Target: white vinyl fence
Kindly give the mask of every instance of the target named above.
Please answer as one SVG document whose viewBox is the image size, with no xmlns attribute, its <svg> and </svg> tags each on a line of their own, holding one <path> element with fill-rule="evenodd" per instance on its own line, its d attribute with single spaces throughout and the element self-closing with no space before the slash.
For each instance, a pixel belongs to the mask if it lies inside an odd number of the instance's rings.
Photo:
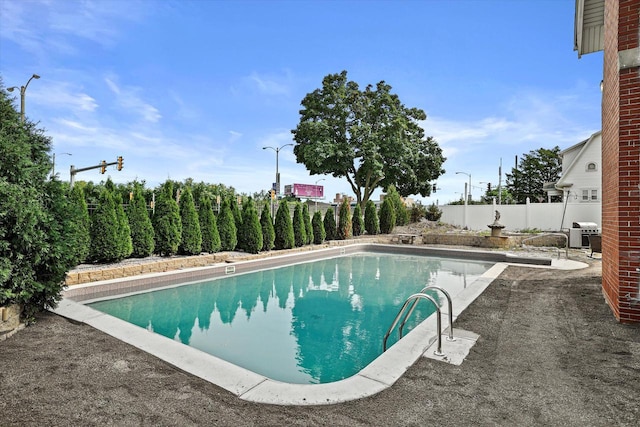
<svg viewBox="0 0 640 427">
<path fill-rule="evenodd" d="M 488 225 L 494 222 L 496 210 L 500 212 L 499 222 L 505 226 L 505 230 L 514 231 L 529 229 L 538 229 L 544 231 L 560 231 L 564 229 L 572 228 L 573 222 L 591 222 L 596 223 L 598 228 L 602 228 L 601 219 L 601 203 L 549 203 L 533 203 L 527 202 L 526 204 L 510 205 L 442 205 L 437 207 L 443 212 L 441 222 L 462 227 L 466 227 L 471 230 L 489 230 Z"/>
</svg>

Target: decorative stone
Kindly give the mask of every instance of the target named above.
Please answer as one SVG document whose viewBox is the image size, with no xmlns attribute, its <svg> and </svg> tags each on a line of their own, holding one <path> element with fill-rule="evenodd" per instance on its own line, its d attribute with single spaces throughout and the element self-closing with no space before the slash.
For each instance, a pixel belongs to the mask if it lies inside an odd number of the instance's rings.
<svg viewBox="0 0 640 427">
<path fill-rule="evenodd" d="M 487 226 L 491 229 L 491 237 L 501 237 L 501 231 L 506 227 L 500 223 L 499 220 L 501 216 L 499 211 L 497 209 L 495 212 L 495 218 L 493 223 Z"/>
</svg>

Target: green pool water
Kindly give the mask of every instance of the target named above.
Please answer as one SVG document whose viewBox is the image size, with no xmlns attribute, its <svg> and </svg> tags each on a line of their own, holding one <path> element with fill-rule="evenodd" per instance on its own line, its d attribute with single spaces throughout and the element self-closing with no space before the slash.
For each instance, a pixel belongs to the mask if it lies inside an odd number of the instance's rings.
<svg viewBox="0 0 640 427">
<path fill-rule="evenodd" d="M 366 253 L 327 259 L 222 278 L 91 303 L 93 308 L 200 350 L 275 380 L 292 383 L 327 383 L 353 376 L 382 353 L 382 340 L 389 326 L 407 297 L 429 284 L 445 287 L 453 297 L 494 264 L 486 262 L 415 256 Z M 408 331 L 431 314 L 435 309 L 427 302 L 421 300 L 405 330 Z M 433 293 L 434 297 L 446 305 L 442 295 Z M 389 343 L 397 336 L 393 333 Z"/>
</svg>

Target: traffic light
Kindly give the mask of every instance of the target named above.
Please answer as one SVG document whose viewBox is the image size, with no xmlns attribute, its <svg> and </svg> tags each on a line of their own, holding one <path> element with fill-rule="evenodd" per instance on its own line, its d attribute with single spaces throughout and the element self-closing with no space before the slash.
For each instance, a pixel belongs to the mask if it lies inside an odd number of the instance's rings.
<svg viewBox="0 0 640 427">
<path fill-rule="evenodd" d="M 271 189 L 273 190 L 270 190 L 270 196 L 272 200 L 275 200 L 275 190 Z"/>
<path fill-rule="evenodd" d="M 101 168 L 101 172 L 103 175 L 106 171 L 106 161 L 104 160 L 100 163 L 102 164 Z"/>
<path fill-rule="evenodd" d="M 432 185 L 432 192 L 435 193 L 436 193 L 437 187 L 435 183 Z"/>
<path fill-rule="evenodd" d="M 120 171 L 122 170 L 123 166 L 123 158 L 122 156 L 118 156 L 117 161 L 117 170 Z"/>
<path fill-rule="evenodd" d="M 487 183 L 487 193 L 490 193 L 492 189 L 491 187 L 491 183 Z"/>
</svg>

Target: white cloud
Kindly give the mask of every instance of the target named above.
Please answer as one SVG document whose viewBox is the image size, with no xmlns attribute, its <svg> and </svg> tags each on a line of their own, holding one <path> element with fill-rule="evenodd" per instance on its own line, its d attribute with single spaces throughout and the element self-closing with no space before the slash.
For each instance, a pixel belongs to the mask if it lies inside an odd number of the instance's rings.
<svg viewBox="0 0 640 427">
<path fill-rule="evenodd" d="M 36 102 L 59 110 L 71 112 L 76 115 L 97 110 L 99 106 L 96 100 L 81 89 L 70 83 L 47 80 L 46 84 L 46 88 L 29 86 L 29 97 Z"/>
<path fill-rule="evenodd" d="M 120 2 L 112 1 L 45 1 L 30 0 L 26 1 L 0 1 L 0 14 L 2 21 L 0 28 L 0 37 L 20 45 L 24 50 L 40 57 L 47 56 L 52 52 L 67 54 L 77 54 L 76 39 L 84 39 L 105 47 L 112 47 L 120 39 L 120 27 L 123 22 L 139 20 L 144 14 L 145 2 L 133 1 Z"/>
<path fill-rule="evenodd" d="M 233 143 L 241 138 L 243 134 L 239 132 L 231 130 L 229 132 L 230 135 L 229 142 Z"/>
<path fill-rule="evenodd" d="M 290 95 L 290 74 L 286 72 L 284 77 L 260 75 L 254 71 L 248 78 L 252 85 L 258 88 L 261 93 L 268 95 Z"/>
<path fill-rule="evenodd" d="M 144 101 L 137 95 L 140 89 L 132 86 L 121 88 L 114 82 L 115 77 L 105 77 L 105 82 L 111 91 L 116 95 L 118 104 L 123 108 L 142 117 L 146 121 L 153 123 L 158 122 L 162 116 L 161 115 L 158 109 Z"/>
</svg>

